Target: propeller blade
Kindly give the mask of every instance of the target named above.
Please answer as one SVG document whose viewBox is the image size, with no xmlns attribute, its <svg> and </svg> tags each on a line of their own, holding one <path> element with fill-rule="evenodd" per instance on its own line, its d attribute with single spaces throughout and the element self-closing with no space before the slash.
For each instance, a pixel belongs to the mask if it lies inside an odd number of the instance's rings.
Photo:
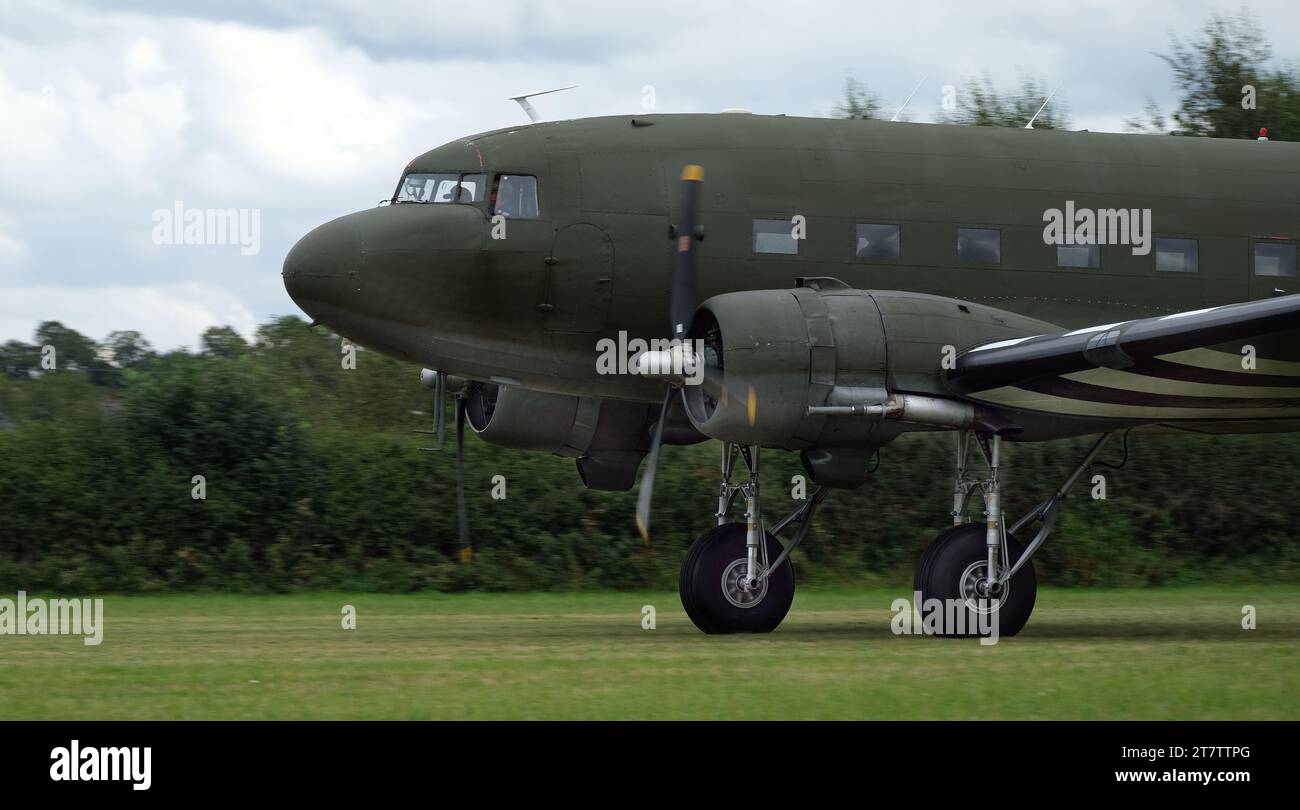
<svg viewBox="0 0 1300 810">
<path fill-rule="evenodd" d="M 653 487 L 667 414 L 675 389 L 670 386 L 665 395 L 651 448 L 646 460 L 646 466 L 640 482 L 636 515 L 637 526 L 644 543 L 649 544 L 649 520 Z"/>
<path fill-rule="evenodd" d="M 461 558 L 463 562 L 469 562 L 472 558 L 472 548 L 469 543 L 468 536 L 468 523 L 464 487 L 464 455 L 463 451 L 464 439 L 464 429 L 468 398 L 459 394 L 456 398 L 455 424 L 456 440 L 456 488 L 458 529 L 461 548 Z"/>
<path fill-rule="evenodd" d="M 683 183 L 681 219 L 678 227 L 674 228 L 675 252 L 671 294 L 670 321 L 670 333 L 672 338 L 684 340 L 691 325 L 696 306 L 695 244 L 697 240 L 697 218 L 699 197 L 704 177 L 703 167 L 692 164 L 684 167 L 681 177 Z"/>
</svg>

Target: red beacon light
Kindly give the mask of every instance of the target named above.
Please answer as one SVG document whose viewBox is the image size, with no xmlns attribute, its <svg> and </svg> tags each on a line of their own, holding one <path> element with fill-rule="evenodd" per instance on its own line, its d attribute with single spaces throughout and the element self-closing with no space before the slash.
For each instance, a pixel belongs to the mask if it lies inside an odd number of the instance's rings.
<svg viewBox="0 0 1300 810">
<path fill-rule="evenodd" d="M 1259 135 L 1256 141 L 1269 141 L 1267 128 L 1261 128 L 1259 131 Z"/>
</svg>

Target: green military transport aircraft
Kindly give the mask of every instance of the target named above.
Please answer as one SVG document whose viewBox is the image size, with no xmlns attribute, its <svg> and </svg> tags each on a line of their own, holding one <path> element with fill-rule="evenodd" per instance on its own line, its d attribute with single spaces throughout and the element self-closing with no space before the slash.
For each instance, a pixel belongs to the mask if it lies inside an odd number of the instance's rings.
<svg viewBox="0 0 1300 810">
<path fill-rule="evenodd" d="M 789 552 L 803 540 L 826 493 L 861 486 L 879 448 L 907 430 L 952 430 L 956 440 L 953 523 L 926 548 L 917 567 L 916 590 L 965 608 L 947 617 L 942 633 L 963 636 L 993 616 L 1002 635 L 1018 632 L 1033 610 L 1036 586 L 1031 559 L 1052 528 L 1060 502 L 1116 431 L 1258 432 L 1300 430 L 1300 286 L 1296 277 L 1300 222 L 1300 144 L 989 128 L 728 114 L 605 117 L 513 127 L 459 139 L 411 160 L 390 201 L 317 227 L 290 251 L 282 271 L 288 293 L 311 317 L 364 346 L 422 365 L 438 392 L 455 391 L 458 437 L 465 419 L 484 441 L 573 457 L 586 487 L 629 490 L 647 454 L 637 518 L 645 534 L 658 447 L 717 439 L 723 444 L 717 526 L 695 541 L 682 567 L 681 596 L 688 615 L 705 632 L 767 632 L 778 626 L 792 602 L 794 582 Z M 1075 471 L 1031 513 L 1007 526 L 1000 504 L 1000 443 L 1098 435 Z M 770 524 L 760 512 L 759 464 L 761 449 L 797 451 L 816 489 L 794 512 Z M 978 492 L 985 520 L 967 519 Z M 730 518 L 738 499 L 745 519 Z"/>
</svg>

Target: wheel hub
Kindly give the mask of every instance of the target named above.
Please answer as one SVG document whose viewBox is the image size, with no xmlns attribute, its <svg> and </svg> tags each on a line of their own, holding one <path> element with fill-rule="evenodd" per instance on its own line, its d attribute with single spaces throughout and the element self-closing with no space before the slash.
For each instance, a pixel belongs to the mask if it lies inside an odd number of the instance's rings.
<svg viewBox="0 0 1300 810">
<path fill-rule="evenodd" d="M 959 587 L 962 600 L 971 611 L 982 614 L 995 613 L 1010 595 L 1010 582 L 1000 583 L 989 579 L 987 561 L 977 561 L 968 566 L 962 574 Z M 995 608 L 989 600 L 997 599 L 999 603 Z"/>
<path fill-rule="evenodd" d="M 747 576 L 748 561 L 745 557 L 734 561 L 724 570 L 721 580 L 722 592 L 729 603 L 738 608 L 744 609 L 753 607 L 761 603 L 768 591 L 768 582 L 766 578 L 758 580 L 756 584 L 750 581 Z"/>
</svg>

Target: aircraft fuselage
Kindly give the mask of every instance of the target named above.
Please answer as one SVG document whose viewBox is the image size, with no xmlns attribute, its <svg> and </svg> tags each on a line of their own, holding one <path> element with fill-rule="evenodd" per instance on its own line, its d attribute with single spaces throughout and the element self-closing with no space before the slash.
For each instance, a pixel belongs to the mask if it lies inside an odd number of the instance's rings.
<svg viewBox="0 0 1300 810">
<path fill-rule="evenodd" d="M 1295 276 L 1257 275 L 1252 259 L 1258 243 L 1296 245 L 1300 233 L 1300 144 L 723 114 L 616 116 L 520 126 L 459 139 L 414 158 L 405 173 L 478 173 L 492 187 L 503 174 L 536 177 L 537 215 L 493 220 L 492 200 L 438 203 L 400 202 L 344 216 L 311 232 L 285 260 L 285 287 L 307 313 L 364 346 L 468 378 L 578 395 L 658 401 L 663 384 L 637 377 L 596 373 L 597 340 L 666 337 L 672 246 L 667 232 L 678 211 L 678 175 L 685 164 L 700 164 L 706 172 L 699 214 L 706 235 L 698 250 L 698 301 L 726 291 L 792 288 L 797 277 L 834 276 L 854 288 L 928 293 L 982 304 L 1022 316 L 1014 335 L 1033 322 L 1070 328 L 1300 292 Z M 1102 244 L 1093 266 L 1059 267 L 1057 248 L 1044 240 L 1045 211 L 1118 210 L 1149 212 L 1146 254 L 1135 244 Z M 756 251 L 756 220 L 791 223 L 798 216 L 805 228 L 792 253 Z M 1157 270 L 1156 239 L 1195 240 L 1195 272 Z M 957 250 L 959 228 L 998 232 L 998 261 L 962 260 Z M 860 256 L 859 225 L 897 226 L 897 256 Z M 1295 349 L 1272 347 L 1270 356 L 1299 359 Z"/>
</svg>

